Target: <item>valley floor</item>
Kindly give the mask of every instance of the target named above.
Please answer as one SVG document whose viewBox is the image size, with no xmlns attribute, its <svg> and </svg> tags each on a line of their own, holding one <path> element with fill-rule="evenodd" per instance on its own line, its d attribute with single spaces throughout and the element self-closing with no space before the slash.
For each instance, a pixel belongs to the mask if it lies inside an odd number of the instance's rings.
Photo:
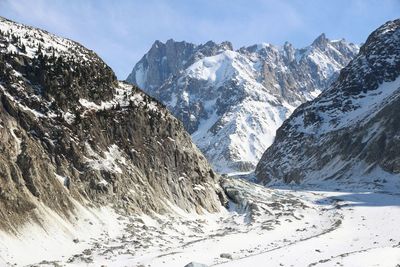
<svg viewBox="0 0 400 267">
<path fill-rule="evenodd" d="M 377 266 L 400 266 L 400 230 L 398 224 L 400 217 L 400 195 L 365 192 L 334 192 L 324 191 L 314 192 L 310 191 L 304 192 L 291 192 L 291 193 L 314 204 L 317 209 L 321 210 L 321 216 L 325 217 L 328 210 L 335 210 L 335 224 L 320 225 L 319 232 L 306 237 L 301 233 L 285 232 L 284 236 L 289 235 L 287 243 L 277 248 L 271 245 L 257 255 L 247 256 L 240 259 L 225 263 L 219 266 L 350 266 L 354 267 Z M 263 244 L 272 244 L 277 241 L 272 238 L 266 238 Z M 305 233 L 310 232 L 310 228 L 306 228 Z"/>
<path fill-rule="evenodd" d="M 180 216 L 160 216 L 151 218 L 146 216 L 125 218 L 120 216 L 115 222 L 120 226 L 107 229 L 95 238 L 83 239 L 74 245 L 72 238 L 65 247 L 76 246 L 75 252 L 63 255 L 49 253 L 40 260 L 34 256 L 18 258 L 16 251 L 8 251 L 5 242 L 0 241 L 0 263 L 24 265 L 33 260 L 41 266 L 102 266 L 172 266 L 182 267 L 191 262 L 197 262 L 212 266 L 356 266 L 400 266 L 400 194 L 374 190 L 324 190 L 320 188 L 309 191 L 299 187 L 270 189 L 235 179 L 227 179 L 225 185 L 235 197 L 236 203 L 230 202 L 230 210 L 218 214 L 188 215 L 175 208 L 175 212 Z"/>
</svg>

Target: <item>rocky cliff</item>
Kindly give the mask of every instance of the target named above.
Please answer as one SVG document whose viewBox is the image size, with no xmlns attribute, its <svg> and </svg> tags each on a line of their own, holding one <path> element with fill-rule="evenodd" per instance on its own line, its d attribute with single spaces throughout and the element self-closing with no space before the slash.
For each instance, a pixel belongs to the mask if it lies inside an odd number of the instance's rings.
<svg viewBox="0 0 400 267">
<path fill-rule="evenodd" d="M 137 85 L 166 105 L 177 118 L 181 120 L 195 142 L 219 172 L 228 172 L 252 170 L 265 150 L 273 141 L 276 130 L 298 105 L 315 97 L 335 79 L 339 71 L 354 57 L 359 47 L 344 40 L 330 41 L 322 34 L 309 46 L 302 49 L 297 49 L 287 42 L 281 47 L 265 44 L 256 45 L 235 50 L 229 42 L 218 44 L 210 41 L 203 45 L 197 45 L 169 40 L 165 43 L 156 41 L 149 51 L 135 66 L 127 81 Z"/>
<path fill-rule="evenodd" d="M 187 211 L 216 211 L 220 209 L 224 196 L 218 185 L 218 177 L 212 170 L 204 157 L 192 142 L 181 123 L 170 114 L 163 105 L 145 94 L 137 87 L 118 81 L 113 72 L 95 53 L 72 41 L 55 36 L 47 32 L 0 18 L 0 219 L 0 229 L 16 230 L 20 224 L 33 220 L 42 221 L 37 212 L 46 207 L 68 219 L 73 213 L 76 202 L 89 207 L 111 206 L 120 212 L 127 213 L 153 212 L 162 213 L 177 207 Z"/>
<path fill-rule="evenodd" d="M 260 182 L 265 183 L 277 181 L 292 182 L 315 182 L 327 180 L 332 180 L 367 183 L 373 182 L 380 186 L 391 180 L 400 181 L 400 79 L 400 20 L 388 22 L 379 28 L 370 35 L 358 54 L 341 72 L 339 77 L 330 87 L 314 100 L 299 107 L 293 114 L 279 129 L 274 143 L 265 153 L 257 166 L 256 174 Z"/>
</svg>

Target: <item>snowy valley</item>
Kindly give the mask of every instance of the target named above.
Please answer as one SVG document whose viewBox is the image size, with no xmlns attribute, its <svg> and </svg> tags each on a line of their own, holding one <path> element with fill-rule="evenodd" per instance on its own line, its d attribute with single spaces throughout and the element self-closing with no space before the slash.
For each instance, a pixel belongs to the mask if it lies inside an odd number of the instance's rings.
<svg viewBox="0 0 400 267">
<path fill-rule="evenodd" d="M 0 266 L 108 266 L 160 267 L 261 266 L 347 266 L 364 267 L 369 266 L 400 267 L 400 106 L 400 20 L 389 21 L 374 31 L 360 48 L 343 40 L 333 41 L 321 35 L 307 48 L 295 49 L 287 42 L 282 48 L 264 44 L 234 50 L 229 42 L 198 45 L 170 40 L 165 44 L 158 41 L 135 67 L 128 80 L 139 87 L 117 79 L 111 68 L 94 52 L 73 41 L 0 17 Z"/>
<path fill-rule="evenodd" d="M 400 262 L 400 234 L 397 223 L 400 218 L 400 198 L 398 185 L 391 187 L 392 191 L 385 191 L 378 186 L 362 189 L 347 190 L 345 184 L 340 187 L 326 186 L 326 188 L 313 186 L 314 190 L 309 190 L 310 186 L 284 186 L 268 188 L 234 178 L 228 178 L 222 182 L 232 197 L 228 210 L 219 213 L 189 214 L 177 208 L 167 215 L 142 215 L 124 217 L 106 209 L 76 214 L 83 220 L 69 227 L 44 229 L 27 227 L 27 233 L 20 233 L 26 238 L 34 240 L 33 244 L 22 240 L 14 239 L 3 235 L 0 244 L 2 264 L 17 264 L 17 266 L 33 263 L 37 266 L 172 266 L 183 267 L 192 262 L 203 264 L 198 266 L 382 266 L 391 267 Z M 26 255 L 25 251 L 34 251 L 38 253 Z M 39 237 L 48 234 L 52 236 L 45 239 Z"/>
</svg>

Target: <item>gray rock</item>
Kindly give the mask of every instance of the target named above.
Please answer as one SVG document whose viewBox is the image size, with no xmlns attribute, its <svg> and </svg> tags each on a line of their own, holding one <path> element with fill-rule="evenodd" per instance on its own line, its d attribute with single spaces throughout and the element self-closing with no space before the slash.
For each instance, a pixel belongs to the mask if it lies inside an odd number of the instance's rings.
<svg viewBox="0 0 400 267">
<path fill-rule="evenodd" d="M 201 263 L 192 262 L 188 264 L 183 267 L 207 267 L 209 266 Z"/>
<path fill-rule="evenodd" d="M 56 37 L 46 32 L 0 18 L 0 22 L 9 28 L 9 32 L 0 32 L 0 228 L 13 229 L 27 221 L 35 220 L 36 203 L 40 202 L 56 212 L 72 218 L 73 200 L 94 207 L 112 204 L 120 213 L 155 212 L 162 213 L 171 211 L 167 202 L 189 211 L 218 211 L 226 198 L 218 184 L 219 176 L 215 174 L 202 154 L 196 147 L 180 122 L 167 111 L 164 106 L 135 87 L 117 81 L 113 72 L 95 53 L 72 41 Z M 12 55 L 5 47 L 11 44 L 19 47 L 21 39 L 26 43 L 28 53 L 20 51 Z M 98 108 L 92 107 L 108 101 L 112 104 Z"/>
<path fill-rule="evenodd" d="M 342 70 L 338 79 L 316 99 L 299 107 L 285 123 L 279 129 L 273 145 L 267 149 L 256 168 L 256 173 L 258 181 L 265 184 L 274 181 L 294 182 L 299 183 L 305 180 L 313 182 L 327 180 L 337 181 L 366 182 L 381 186 L 387 182 L 385 179 L 376 179 L 383 175 L 397 179 L 400 172 L 400 108 L 400 90 L 394 82 L 400 75 L 400 20 L 388 22 L 373 32 L 361 48 L 359 54 Z M 379 86 L 385 82 L 392 85 L 387 86 Z M 372 175 L 375 170 L 378 174 Z"/>
<path fill-rule="evenodd" d="M 222 258 L 224 258 L 232 260 L 233 258 L 231 254 L 227 253 L 221 253 L 220 256 Z"/>
<path fill-rule="evenodd" d="M 288 117 L 293 109 L 302 103 L 315 97 L 317 91 L 323 91 L 338 76 L 338 72 L 356 55 L 359 47 L 343 40 L 331 42 L 322 34 L 309 46 L 298 50 L 289 43 L 285 43 L 283 47 L 277 47 L 269 44 L 244 47 L 234 52 L 230 43 L 226 42 L 219 44 L 211 42 L 198 46 L 189 43 L 170 40 L 165 43 L 156 41 L 149 51 L 135 66 L 126 81 L 138 85 L 146 92 L 160 101 L 182 122 L 185 128 L 192 136 L 194 141 L 218 172 L 253 170 L 258 160 L 274 138 L 276 128 Z M 206 74 L 214 68 L 218 69 L 216 77 L 208 79 L 203 77 L 202 70 Z"/>
</svg>

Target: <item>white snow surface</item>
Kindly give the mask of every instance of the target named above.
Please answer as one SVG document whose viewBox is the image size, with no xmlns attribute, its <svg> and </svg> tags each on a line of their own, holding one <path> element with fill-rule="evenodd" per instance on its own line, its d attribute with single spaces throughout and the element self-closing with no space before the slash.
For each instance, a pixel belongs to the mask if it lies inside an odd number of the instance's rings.
<svg viewBox="0 0 400 267">
<path fill-rule="evenodd" d="M 174 266 L 184 266 L 191 262 L 203 263 L 209 266 L 355 266 L 363 267 L 374 266 L 396 266 L 400 261 L 400 231 L 398 224 L 400 217 L 400 181 L 388 181 L 385 187 L 375 186 L 365 187 L 360 184 L 351 190 L 346 183 L 337 184 L 327 183 L 318 186 L 309 184 L 276 186 L 270 189 L 238 179 L 229 179 L 229 187 L 239 189 L 242 200 L 238 203 L 230 202 L 230 209 L 216 214 L 189 214 L 170 204 L 172 213 L 164 215 L 140 215 L 128 217 L 118 215 L 109 208 L 87 210 L 77 205 L 76 222 L 71 223 L 50 211 L 43 209 L 43 227 L 28 223 L 16 238 L 1 232 L 0 247 L 0 266 L 14 263 L 18 265 L 35 264 L 46 266 L 56 263 L 62 266 Z M 249 209 L 255 204 L 259 207 L 254 210 Z M 73 242 L 78 237 L 79 242 Z"/>
<path fill-rule="evenodd" d="M 276 105 L 269 103 L 271 102 L 258 101 L 248 98 L 230 112 L 224 114 L 220 119 L 215 113 L 207 120 L 202 121 L 198 130 L 192 134 L 193 140 L 202 151 L 214 151 L 208 157 L 218 171 L 225 173 L 235 172 L 235 168 L 230 168 L 230 162 L 223 156 L 227 146 L 235 157 L 234 161 L 243 162 L 248 162 L 255 165 L 266 149 L 272 144 L 276 131 L 287 117 L 292 113 L 295 107 L 287 103 Z M 222 122 L 223 128 L 215 134 L 209 130 L 219 119 Z"/>
<path fill-rule="evenodd" d="M 86 61 L 93 56 L 89 54 L 91 52 L 79 44 L 71 40 L 54 35 L 46 31 L 42 30 L 18 23 L 10 21 L 4 18 L 0 17 L 0 30 L 5 33 L 10 32 L 20 38 L 20 42 L 26 47 L 26 51 L 24 52 L 19 48 L 15 47 L 13 44 L 9 43 L 7 47 L 0 47 L 0 51 L 3 53 L 13 53 L 17 52 L 20 54 L 24 54 L 28 57 L 33 58 L 37 56 L 37 53 L 40 47 L 42 54 L 45 55 L 50 56 L 54 54 L 56 56 L 71 57 L 79 61 Z"/>
<path fill-rule="evenodd" d="M 117 145 L 111 145 L 108 149 L 108 151 L 104 152 L 104 156 L 102 156 L 93 151 L 91 147 L 88 143 L 85 143 L 85 147 L 89 154 L 91 158 L 86 158 L 86 162 L 91 169 L 99 170 L 103 170 L 112 173 L 122 173 L 122 169 L 119 166 L 120 164 L 125 165 L 127 161 L 124 156 L 124 152 L 121 151 Z"/>
<path fill-rule="evenodd" d="M 319 234 L 306 239 L 295 241 L 303 234 L 293 235 L 282 248 L 267 251 L 256 255 L 227 262 L 217 266 L 228 266 L 232 267 L 241 266 L 345 266 L 353 267 L 382 266 L 396 266 L 400 261 L 400 232 L 397 226 L 400 214 L 399 195 L 393 195 L 380 193 L 362 192 L 307 191 L 303 192 L 298 191 L 294 194 L 307 198 L 315 203 L 320 203 L 327 200 L 334 202 L 327 205 L 327 209 L 337 209 L 338 212 L 335 216 L 340 224 L 336 225 L 329 231 L 323 231 Z M 266 243 L 271 239 L 265 239 Z"/>
<path fill-rule="evenodd" d="M 239 78 L 249 80 L 249 79 L 254 79 L 253 73 L 254 71 L 253 63 L 248 59 L 242 55 L 237 52 L 228 50 L 214 56 L 206 57 L 197 61 L 186 69 L 188 76 L 201 80 L 206 80 L 211 84 L 216 87 L 221 86 L 223 83 L 232 78 L 235 73 L 240 73 Z"/>
<path fill-rule="evenodd" d="M 368 118 L 373 118 L 383 107 L 397 96 L 400 90 L 400 76 L 391 82 L 383 82 L 376 90 L 369 90 L 365 93 L 361 93 L 356 96 L 349 96 L 353 107 L 351 110 L 343 112 L 343 111 L 333 109 L 329 109 L 325 112 L 320 111 L 318 114 L 322 118 L 322 122 L 304 127 L 303 128 L 304 115 L 296 117 L 292 124 L 300 131 L 307 133 L 317 134 L 320 135 L 337 130 L 356 125 L 360 125 L 360 123 L 365 123 L 369 121 Z M 306 108 L 322 107 L 326 105 L 331 105 L 334 99 L 330 99 L 329 101 L 319 102 L 314 103 Z"/>
<path fill-rule="evenodd" d="M 324 88 L 322 80 L 327 81 L 343 67 L 351 57 L 345 51 L 351 51 L 355 54 L 358 49 L 356 45 L 341 41 L 336 44 L 327 39 L 327 46 L 323 48 L 313 45 L 303 49 L 293 49 L 288 51 L 281 47 L 268 44 L 261 44 L 257 46 L 244 48 L 234 51 L 230 49 L 220 49 L 209 56 L 199 55 L 194 59 L 192 64 L 181 68 L 177 74 L 166 79 L 160 88 L 146 87 L 150 82 L 145 74 L 150 66 L 143 70 L 143 62 L 139 62 L 131 75 L 135 75 L 137 85 L 144 86 L 144 90 L 161 101 L 180 119 L 186 124 L 195 124 L 192 134 L 193 140 L 217 171 L 221 173 L 227 173 L 250 170 L 254 168 L 264 152 L 273 142 L 276 131 L 281 125 L 301 103 L 316 98 Z M 342 51 L 338 46 L 347 48 Z"/>
<path fill-rule="evenodd" d="M 68 219 L 56 213 L 45 206 L 38 204 L 36 211 L 39 215 L 41 219 L 40 225 L 33 221 L 27 223 L 14 235 L 0 231 L 0 266 L 12 266 L 13 263 L 17 266 L 25 266 L 30 264 L 42 262 L 42 260 L 49 259 L 60 261 L 67 257 L 91 247 L 90 240 L 92 238 L 103 236 L 115 237 L 122 233 L 121 224 L 118 222 L 117 215 L 110 206 L 99 209 L 88 209 L 75 201 L 75 210 L 73 216 Z"/>
<path fill-rule="evenodd" d="M 101 101 L 100 105 L 86 99 L 79 99 L 79 102 L 85 109 L 90 110 L 98 111 L 99 110 L 107 110 L 115 108 L 118 104 L 121 107 L 127 107 L 131 103 L 135 105 L 143 105 L 145 96 L 143 92 L 139 91 L 135 92 L 132 86 L 123 82 L 119 82 L 118 86 L 115 90 L 114 98 L 109 101 Z M 151 101 L 148 106 L 148 108 L 155 111 L 157 110 L 157 106 L 155 102 Z"/>
<path fill-rule="evenodd" d="M 205 152 L 211 162 L 217 170 L 223 173 L 229 173 L 235 170 L 230 161 L 245 162 L 255 165 L 267 147 L 272 144 L 277 129 L 301 101 L 295 104 L 286 102 L 271 94 L 261 82 L 257 81 L 255 74 L 260 70 L 258 65 L 236 51 L 225 51 L 215 56 L 206 57 L 196 62 L 186 70 L 188 76 L 194 79 L 203 80 L 216 90 L 225 83 L 233 79 L 248 96 L 222 116 L 216 114 L 217 106 L 216 99 L 207 101 L 206 108 L 211 115 L 206 119 L 201 121 L 197 131 L 192 134 L 193 140 L 200 149 Z M 210 130 L 217 122 L 221 125 L 219 131 L 215 132 Z M 235 157 L 227 160 L 225 153 L 227 149 Z"/>
</svg>

